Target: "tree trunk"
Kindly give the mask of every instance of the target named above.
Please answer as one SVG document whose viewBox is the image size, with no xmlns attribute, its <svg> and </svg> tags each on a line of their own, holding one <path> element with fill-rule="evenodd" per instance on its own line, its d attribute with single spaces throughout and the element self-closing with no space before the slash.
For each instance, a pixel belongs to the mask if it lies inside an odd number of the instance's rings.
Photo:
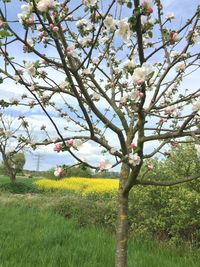
<svg viewBox="0 0 200 267">
<path fill-rule="evenodd" d="M 126 267 L 127 265 L 127 252 L 128 232 L 128 193 L 127 195 L 123 195 L 122 192 L 119 192 L 118 207 L 118 215 L 116 235 L 117 240 L 116 249 L 115 263 L 115 267 Z"/>
<path fill-rule="evenodd" d="M 123 189 L 127 181 L 129 174 L 129 167 L 124 164 L 122 165 L 120 182 L 118 194 L 118 215 L 116 233 L 116 248 L 115 263 L 115 267 L 127 267 L 127 252 L 128 232 L 128 193 L 124 194 Z"/>
<path fill-rule="evenodd" d="M 9 174 L 9 175 L 11 182 L 11 183 L 15 183 L 16 181 L 16 175 L 12 173 Z"/>
<path fill-rule="evenodd" d="M 16 174 L 12 168 L 7 161 L 4 161 L 4 162 L 6 169 L 7 175 L 9 176 L 11 183 L 15 183 L 16 181 Z"/>
</svg>

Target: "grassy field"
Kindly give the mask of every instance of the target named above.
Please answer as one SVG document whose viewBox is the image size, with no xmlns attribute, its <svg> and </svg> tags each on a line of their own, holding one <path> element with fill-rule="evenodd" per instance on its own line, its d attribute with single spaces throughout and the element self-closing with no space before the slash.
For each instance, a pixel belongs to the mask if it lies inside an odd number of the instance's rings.
<svg viewBox="0 0 200 267">
<path fill-rule="evenodd" d="M 79 227 L 73 219 L 67 219 L 53 211 L 51 207 L 57 201 L 58 203 L 63 196 L 53 195 L 49 192 L 48 194 L 35 190 L 31 179 L 21 179 L 19 184 L 20 190 L 17 191 L 17 185 L 14 190 L 8 186 L 6 178 L 0 179 L 0 267 L 62 267 L 114 267 L 114 261 L 115 238 L 113 234 L 101 228 L 96 228 L 91 223 L 91 227 Z M 174 249 L 158 244 L 152 242 L 136 241 L 130 240 L 129 245 L 129 267 L 199 267 L 200 257 L 197 251 L 188 250 L 188 248 Z"/>
</svg>

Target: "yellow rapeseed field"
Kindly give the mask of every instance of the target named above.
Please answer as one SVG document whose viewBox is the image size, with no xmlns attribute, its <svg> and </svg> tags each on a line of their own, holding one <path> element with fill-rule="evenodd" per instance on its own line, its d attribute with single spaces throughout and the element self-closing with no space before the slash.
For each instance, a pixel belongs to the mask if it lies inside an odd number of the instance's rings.
<svg viewBox="0 0 200 267">
<path fill-rule="evenodd" d="M 41 180 L 35 182 L 35 183 L 39 188 L 46 189 L 65 189 L 76 192 L 82 195 L 87 195 L 98 194 L 102 195 L 107 194 L 112 194 L 116 192 L 118 188 L 119 182 L 118 180 L 114 179 L 109 179 L 103 178 L 99 179 L 91 178 L 74 177 L 70 178 L 64 178 L 60 180 L 41 179 Z"/>
</svg>

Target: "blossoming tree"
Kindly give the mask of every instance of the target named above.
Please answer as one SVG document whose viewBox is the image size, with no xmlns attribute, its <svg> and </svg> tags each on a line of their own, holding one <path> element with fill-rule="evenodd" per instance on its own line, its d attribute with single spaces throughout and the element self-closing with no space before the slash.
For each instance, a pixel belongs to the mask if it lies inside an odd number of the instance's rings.
<svg viewBox="0 0 200 267">
<path fill-rule="evenodd" d="M 165 150 L 176 143 L 185 142 L 188 137 L 194 142 L 199 153 L 199 140 L 200 90 L 191 83 L 191 87 L 188 91 L 184 86 L 184 81 L 188 75 L 199 69 L 199 54 L 196 45 L 200 34 L 199 21 L 199 7 L 197 6 L 192 15 L 178 28 L 174 22 L 175 18 L 173 13 L 165 13 L 162 1 L 118 0 L 101 1 L 101 0 L 66 1 L 46 0 L 25 0 L 26 4 L 21 6 L 22 11 L 18 16 L 18 20 L 9 17 L 7 10 L 10 1 L 6 1 L 1 10 L 0 31 L 1 43 L 0 51 L 6 63 L 0 70 L 2 75 L 1 82 L 8 78 L 25 88 L 28 92 L 23 98 L 32 108 L 39 106 L 55 128 L 57 133 L 57 141 L 48 136 L 43 144 L 55 143 L 54 151 L 67 151 L 81 164 L 100 171 L 120 165 L 121 169 L 119 188 L 116 259 L 116 267 L 123 267 L 127 265 L 128 213 L 128 199 L 130 190 L 136 185 L 149 185 L 166 186 L 181 183 L 199 178 L 200 174 L 175 181 L 152 181 L 140 176 L 140 169 L 144 164 L 149 172 L 153 170 L 151 158 L 160 153 L 167 155 Z M 91 142 L 101 146 L 105 153 L 114 159 L 111 165 L 105 158 L 95 165 L 78 157 L 77 153 L 79 142 Z M 55 111 L 66 123 L 65 129 L 61 131 L 52 115 Z M 60 166 L 55 173 L 58 177 L 64 172 Z M 18 48 L 20 55 L 15 59 L 14 47 Z"/>
<path fill-rule="evenodd" d="M 24 117 L 22 116 L 19 117 L 18 120 L 14 119 L 10 116 L 6 115 L 6 111 L 0 108 L 0 154 L 2 158 L 3 166 L 7 175 L 9 176 L 11 182 L 13 183 L 16 181 L 16 177 L 17 173 L 21 172 L 25 163 L 25 157 L 23 152 L 27 149 L 28 144 L 32 141 L 32 139 L 29 128 L 28 129 L 28 124 Z"/>
</svg>

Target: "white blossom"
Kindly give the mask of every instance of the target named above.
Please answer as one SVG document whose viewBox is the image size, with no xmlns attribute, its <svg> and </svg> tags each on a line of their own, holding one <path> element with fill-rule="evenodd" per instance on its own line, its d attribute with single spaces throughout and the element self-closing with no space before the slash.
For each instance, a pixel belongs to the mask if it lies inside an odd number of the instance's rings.
<svg viewBox="0 0 200 267">
<path fill-rule="evenodd" d="M 27 19 L 27 14 L 20 13 L 16 16 L 18 16 L 19 23 L 23 24 L 24 20 Z"/>
<path fill-rule="evenodd" d="M 117 22 L 118 30 L 117 29 L 116 34 L 120 36 L 123 40 L 124 42 L 128 42 L 128 41 L 130 38 L 131 33 L 129 25 L 128 20 L 127 18 L 124 19 Z"/>
<path fill-rule="evenodd" d="M 20 80 L 20 76 L 18 75 L 14 75 L 14 77 L 13 77 L 17 84 Z"/>
<path fill-rule="evenodd" d="M 86 26 L 88 23 L 89 22 L 85 19 L 81 19 L 76 22 L 76 26 L 79 28 L 80 27 Z"/>
<path fill-rule="evenodd" d="M 187 53 L 182 53 L 181 56 L 183 58 L 187 58 L 189 56 L 189 52 L 185 52 Z"/>
<path fill-rule="evenodd" d="M 74 142 L 73 146 L 76 148 L 79 148 L 83 143 L 83 141 L 79 139 L 75 139 Z M 83 162 L 85 162 L 85 159 L 82 159 Z"/>
<path fill-rule="evenodd" d="M 149 77 L 149 76 L 154 70 L 152 66 L 152 65 L 145 63 L 141 66 L 143 67 L 139 67 L 134 70 L 132 78 L 134 83 L 139 85 L 143 83 L 150 78 Z"/>
<path fill-rule="evenodd" d="M 104 25 L 107 29 L 111 31 L 115 30 L 116 24 L 116 20 L 114 20 L 112 16 L 108 15 L 104 20 Z"/>
<path fill-rule="evenodd" d="M 93 60 L 92 58 L 92 62 L 94 65 L 98 65 L 100 61 L 100 59 L 98 58 L 94 58 Z"/>
<path fill-rule="evenodd" d="M 128 69 L 130 69 L 135 67 L 135 63 L 134 59 L 130 59 L 132 60 L 128 59 L 124 62 L 123 67 L 123 68 Z"/>
<path fill-rule="evenodd" d="M 66 89 L 69 85 L 69 82 L 68 82 L 66 80 L 62 81 L 59 85 L 59 86 L 62 90 Z"/>
<path fill-rule="evenodd" d="M 78 40 L 80 44 L 84 47 L 89 46 L 87 45 L 91 44 L 92 40 L 90 37 L 85 37 L 81 40 Z"/>
<path fill-rule="evenodd" d="M 82 74 L 87 75 L 89 75 L 93 72 L 89 69 L 87 68 L 83 70 L 82 73 Z"/>
<path fill-rule="evenodd" d="M 193 104 L 192 111 L 194 112 L 198 112 L 196 113 L 200 114 L 200 100 L 198 101 L 197 101 L 194 103 Z"/>
<path fill-rule="evenodd" d="M 169 20 L 170 20 L 174 19 L 174 13 L 173 12 L 169 12 L 166 16 L 166 19 Z"/>
<path fill-rule="evenodd" d="M 35 43 L 33 39 L 28 39 L 27 42 L 29 46 L 33 47 Z"/>
<path fill-rule="evenodd" d="M 21 6 L 21 10 L 22 10 L 24 14 L 30 14 L 32 12 L 33 8 L 34 7 L 30 4 L 26 4 L 28 5 L 23 5 Z"/>
<path fill-rule="evenodd" d="M 100 99 L 100 95 L 98 93 L 94 92 L 92 95 L 92 100 L 95 101 L 99 101 Z"/>
<path fill-rule="evenodd" d="M 34 76 L 35 76 L 36 72 L 35 63 L 34 62 L 26 61 L 25 64 L 25 68 L 29 75 Z"/>
<path fill-rule="evenodd" d="M 88 7 L 92 7 L 96 5 L 97 4 L 97 0 L 82 0 L 83 5 L 87 6 Z"/>
<path fill-rule="evenodd" d="M 186 66 L 184 62 L 179 62 L 178 64 L 177 62 L 175 69 L 176 67 L 176 72 L 183 72 L 185 70 Z"/>
<path fill-rule="evenodd" d="M 174 50 L 175 51 L 171 51 L 170 56 L 170 57 L 174 58 L 179 56 L 181 54 L 179 52 Z"/>
<path fill-rule="evenodd" d="M 40 0 L 37 4 L 37 9 L 41 12 L 46 12 L 50 9 L 54 8 L 56 6 L 56 2 L 53 0 Z"/>
<path fill-rule="evenodd" d="M 23 24 L 24 21 L 29 18 L 33 8 L 34 7 L 30 4 L 26 4 L 28 5 L 22 5 L 21 7 L 22 13 L 20 13 L 16 16 L 18 16 L 19 23 Z"/>
<path fill-rule="evenodd" d="M 129 163 L 134 166 L 136 166 L 140 164 L 141 160 L 141 159 L 136 152 L 135 154 L 129 155 Z"/>
</svg>

